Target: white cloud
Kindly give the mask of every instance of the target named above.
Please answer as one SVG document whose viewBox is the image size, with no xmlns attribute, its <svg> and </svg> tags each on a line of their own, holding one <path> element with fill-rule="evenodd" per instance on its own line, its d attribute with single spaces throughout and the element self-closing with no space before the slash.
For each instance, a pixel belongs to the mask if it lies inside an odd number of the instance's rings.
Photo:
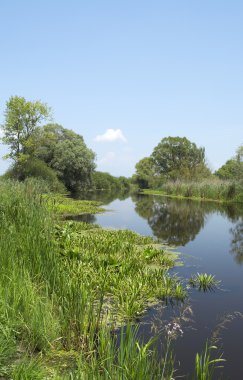
<svg viewBox="0 0 243 380">
<path fill-rule="evenodd" d="M 119 141 L 127 142 L 127 141 L 121 129 L 107 129 L 105 133 L 102 135 L 98 135 L 95 137 L 95 141 L 100 142 L 110 142 Z"/>
</svg>

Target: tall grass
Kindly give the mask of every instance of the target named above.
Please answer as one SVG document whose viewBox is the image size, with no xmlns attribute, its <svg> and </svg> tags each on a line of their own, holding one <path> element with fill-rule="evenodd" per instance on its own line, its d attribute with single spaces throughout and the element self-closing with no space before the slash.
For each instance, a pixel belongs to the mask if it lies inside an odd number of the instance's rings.
<svg viewBox="0 0 243 380">
<path fill-rule="evenodd" d="M 103 230 L 97 226 L 71 222 L 56 222 L 41 195 L 42 190 L 35 181 L 26 183 L 0 182 L 0 377 L 17 380 L 21 379 L 132 379 L 136 380 L 157 379 L 168 380 L 172 378 L 174 370 L 171 355 L 167 355 L 167 360 L 160 358 L 156 352 L 153 338 L 144 344 L 138 337 L 134 319 L 143 313 L 149 305 L 160 300 L 182 302 L 187 295 L 178 277 L 169 275 L 168 270 L 174 263 L 167 253 L 160 249 L 152 239 L 140 236 L 130 231 L 114 231 Z M 119 342 L 117 328 L 121 328 Z"/>
<path fill-rule="evenodd" d="M 243 202 L 243 184 L 239 182 L 223 181 L 216 179 L 211 180 L 205 180 L 201 182 L 195 182 L 171 181 L 164 183 L 158 192 L 162 191 L 161 192 L 167 195 L 189 198 L 196 198 L 212 200 L 221 201 L 230 201 Z"/>
</svg>

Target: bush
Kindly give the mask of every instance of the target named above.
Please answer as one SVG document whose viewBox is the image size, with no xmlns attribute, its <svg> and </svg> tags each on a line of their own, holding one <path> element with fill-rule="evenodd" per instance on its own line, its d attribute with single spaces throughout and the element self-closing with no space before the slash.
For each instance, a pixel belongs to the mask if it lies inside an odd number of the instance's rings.
<svg viewBox="0 0 243 380">
<path fill-rule="evenodd" d="M 65 187 L 58 179 L 57 175 L 54 170 L 49 167 L 42 161 L 38 159 L 32 159 L 24 162 L 20 164 L 15 164 L 7 171 L 3 177 L 6 179 L 13 179 L 23 181 L 31 177 L 32 177 L 44 180 L 51 191 L 60 192 L 65 192 Z"/>
</svg>

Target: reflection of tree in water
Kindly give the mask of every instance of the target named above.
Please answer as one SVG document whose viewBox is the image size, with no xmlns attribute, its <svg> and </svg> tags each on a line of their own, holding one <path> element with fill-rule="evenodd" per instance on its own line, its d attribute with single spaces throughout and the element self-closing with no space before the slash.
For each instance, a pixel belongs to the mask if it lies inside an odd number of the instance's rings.
<svg viewBox="0 0 243 380">
<path fill-rule="evenodd" d="M 91 191 L 77 194 L 76 197 L 78 199 L 93 200 L 97 201 L 102 202 L 102 204 L 106 205 L 117 199 L 122 200 L 124 200 L 129 197 L 129 193 L 128 191 L 110 190 L 101 190 L 99 191 Z"/>
<path fill-rule="evenodd" d="M 203 207 L 201 207 L 201 203 L 188 200 L 183 201 L 166 198 L 152 197 L 143 197 L 137 198 L 135 210 L 140 216 L 148 220 L 149 225 L 152 229 L 155 236 L 164 240 L 170 244 L 177 246 L 185 244 L 194 239 L 204 225 L 204 221 L 205 213 Z"/>
<path fill-rule="evenodd" d="M 227 216 L 229 220 L 233 222 L 237 222 L 243 215 L 243 204 L 239 203 L 223 203 L 218 205 L 218 211 L 220 211 L 220 213 Z"/>
<path fill-rule="evenodd" d="M 135 211 L 142 217 L 147 220 L 156 237 L 164 240 L 170 244 L 177 246 L 186 244 L 194 239 L 204 225 L 205 220 L 208 215 L 216 212 L 227 217 L 233 222 L 239 221 L 231 231 L 232 235 L 232 252 L 235 256 L 236 261 L 243 264 L 243 204 L 207 202 L 200 202 L 189 200 L 184 200 L 172 199 L 164 197 L 155 196 L 133 195 L 132 198 L 136 205 Z"/>
<path fill-rule="evenodd" d="M 231 248 L 231 252 L 234 256 L 234 258 L 237 263 L 242 265 L 243 263 L 243 218 L 241 218 L 230 231 L 232 235 Z"/>
</svg>

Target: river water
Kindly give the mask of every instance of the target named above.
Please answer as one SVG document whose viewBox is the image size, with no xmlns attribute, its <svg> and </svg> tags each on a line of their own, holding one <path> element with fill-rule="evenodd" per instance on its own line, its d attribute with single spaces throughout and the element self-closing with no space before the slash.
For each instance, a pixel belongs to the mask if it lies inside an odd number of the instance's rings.
<svg viewBox="0 0 243 380">
<path fill-rule="evenodd" d="M 159 305 L 149 310 L 142 319 L 140 333 L 147 339 L 162 328 L 165 320 L 169 322 L 172 317 L 181 316 L 180 322 L 184 335 L 177 338 L 174 344 L 176 358 L 177 376 L 184 375 L 184 379 L 191 379 L 195 356 L 195 352 L 201 352 L 207 339 L 215 341 L 225 359 L 222 379 L 243 379 L 243 236 L 243 205 L 225 205 L 212 202 L 202 202 L 187 200 L 177 200 L 158 196 L 135 195 L 127 197 L 123 196 L 118 199 L 107 198 L 102 200 L 106 203 L 107 212 L 103 214 L 92 216 L 90 221 L 97 223 L 104 227 L 129 229 L 144 235 L 152 236 L 175 247 L 177 251 L 181 253 L 180 258 L 184 265 L 172 270 L 185 280 L 197 272 L 214 274 L 217 280 L 221 280 L 220 289 L 205 293 L 189 288 L 189 301 L 181 307 L 170 305 L 166 311 Z M 214 379 L 219 379 L 218 374 Z"/>
</svg>

